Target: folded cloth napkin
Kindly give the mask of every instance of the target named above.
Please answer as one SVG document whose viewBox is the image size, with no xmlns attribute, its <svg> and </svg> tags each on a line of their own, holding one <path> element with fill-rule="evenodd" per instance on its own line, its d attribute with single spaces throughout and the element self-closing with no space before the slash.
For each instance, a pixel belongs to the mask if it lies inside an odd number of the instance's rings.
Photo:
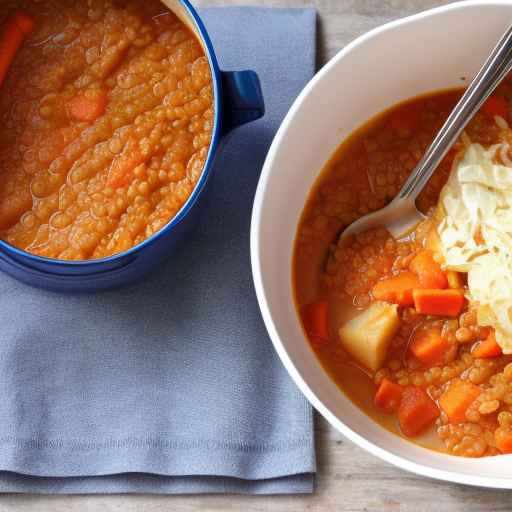
<svg viewBox="0 0 512 512">
<path fill-rule="evenodd" d="M 141 492 L 168 493 L 227 492 L 250 493 L 311 493 L 315 468 L 311 409 L 288 376 L 273 349 L 261 320 L 252 283 L 249 254 L 250 213 L 259 173 L 272 137 L 290 104 L 313 73 L 315 53 L 315 12 L 311 9 L 213 8 L 201 10 L 224 69 L 254 68 L 260 75 L 268 109 L 264 119 L 234 131 L 218 156 L 208 207 L 193 238 L 173 259 L 140 284 L 91 295 L 62 295 L 30 288 L 0 273 L 0 390 L 0 492 L 77 493 Z"/>
</svg>

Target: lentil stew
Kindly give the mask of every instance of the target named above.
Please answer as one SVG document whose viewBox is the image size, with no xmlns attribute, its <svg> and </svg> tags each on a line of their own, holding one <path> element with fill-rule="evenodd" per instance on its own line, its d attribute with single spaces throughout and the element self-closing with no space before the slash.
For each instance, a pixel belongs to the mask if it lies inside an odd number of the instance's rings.
<svg viewBox="0 0 512 512">
<path fill-rule="evenodd" d="M 325 370 L 347 396 L 368 415 L 388 430 L 428 448 L 460 456 L 475 457 L 512 453 L 512 355 L 505 354 L 496 340 L 494 329 L 481 320 L 477 303 L 471 300 L 466 272 L 447 269 L 439 241 L 440 195 L 470 141 L 485 148 L 504 142 L 512 143 L 512 131 L 508 125 L 512 85 L 505 81 L 469 124 L 461 138 L 447 155 L 418 199 L 418 208 L 426 214 L 426 220 L 404 239 L 395 240 L 384 228 L 358 234 L 345 243 L 338 243 L 338 235 L 354 220 L 385 205 L 393 199 L 462 94 L 460 90 L 440 91 L 403 102 L 382 113 L 357 130 L 343 142 L 322 171 L 310 193 L 299 223 L 295 243 L 292 269 L 295 300 L 304 331 L 316 356 Z M 498 164 L 510 167 L 510 158 L 497 155 Z"/>
<path fill-rule="evenodd" d="M 213 118 L 213 95 L 210 68 L 201 44 L 183 23 L 158 0 L 83 0 L 5 0 L 0 13 L 0 29 L 7 35 L 14 16 L 21 12 L 32 20 L 33 27 L 17 50 L 0 88 L 0 237 L 12 245 L 39 256 L 67 260 L 84 260 L 102 258 L 122 252 L 140 243 L 160 230 L 177 214 L 192 192 L 202 172 L 211 141 Z"/>
</svg>

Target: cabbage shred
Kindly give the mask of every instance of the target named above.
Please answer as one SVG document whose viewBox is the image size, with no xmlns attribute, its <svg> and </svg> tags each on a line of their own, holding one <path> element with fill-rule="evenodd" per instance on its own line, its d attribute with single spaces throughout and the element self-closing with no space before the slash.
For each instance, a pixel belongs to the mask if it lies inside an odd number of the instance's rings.
<svg viewBox="0 0 512 512">
<path fill-rule="evenodd" d="M 439 209 L 440 222 L 437 227 L 444 259 L 444 269 L 468 273 L 468 300 L 477 304 L 478 324 L 492 326 L 496 332 L 496 339 L 504 353 L 512 353 L 512 168 L 502 163 L 510 160 L 499 155 L 508 155 L 509 147 L 505 142 L 486 148 L 479 144 L 468 142 L 464 151 L 455 161 L 450 177 L 440 194 Z"/>
</svg>

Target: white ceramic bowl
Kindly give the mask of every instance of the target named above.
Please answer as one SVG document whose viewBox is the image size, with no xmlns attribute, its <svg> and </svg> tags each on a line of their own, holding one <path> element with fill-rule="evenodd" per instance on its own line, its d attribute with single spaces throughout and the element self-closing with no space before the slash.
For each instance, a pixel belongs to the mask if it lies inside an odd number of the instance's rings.
<svg viewBox="0 0 512 512">
<path fill-rule="evenodd" d="M 277 351 L 292 378 L 312 404 L 333 426 L 354 442 L 379 457 L 407 470 L 438 479 L 488 487 L 512 488 L 512 456 L 508 455 L 478 459 L 459 458 L 424 449 L 385 430 L 368 417 L 343 395 L 321 367 L 304 337 L 293 303 L 291 279 L 292 249 L 298 221 L 308 193 L 323 166 L 343 139 L 366 120 L 397 102 L 429 91 L 463 85 L 462 76 L 471 79 L 512 19 L 512 1 L 469 1 L 452 4 L 389 23 L 358 38 L 341 51 L 312 79 L 292 106 L 277 134 L 267 157 L 255 199 L 251 230 L 251 250 L 254 281 L 264 321 Z"/>
</svg>

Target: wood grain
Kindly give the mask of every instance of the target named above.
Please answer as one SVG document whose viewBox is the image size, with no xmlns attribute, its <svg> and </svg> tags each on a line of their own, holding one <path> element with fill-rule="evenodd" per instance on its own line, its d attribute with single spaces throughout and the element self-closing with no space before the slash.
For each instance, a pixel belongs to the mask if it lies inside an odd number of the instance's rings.
<svg viewBox="0 0 512 512">
<path fill-rule="evenodd" d="M 512 510 L 512 493 L 474 488 L 434 481 L 407 473 L 379 460 L 356 446 L 334 430 L 322 418 L 316 418 L 318 469 L 316 494 L 305 496 L 249 497 L 245 496 L 57 496 L 52 497 L 9 495 L 0 497 L 0 512 L 137 512 L 191 512 L 228 511 L 261 512 L 273 511 L 294 512 L 300 511 L 323 512 L 355 511 L 378 512 L 396 511 L 403 512 L 457 511 L 472 512 Z M 314 5 L 319 11 L 318 51 L 319 66 L 356 36 L 389 20 L 448 2 L 432 0 L 195 0 L 196 5 L 242 5 L 248 3 L 267 6 L 299 7 L 305 5 Z M 351 14 L 351 24 L 345 22 L 346 14 Z"/>
</svg>

